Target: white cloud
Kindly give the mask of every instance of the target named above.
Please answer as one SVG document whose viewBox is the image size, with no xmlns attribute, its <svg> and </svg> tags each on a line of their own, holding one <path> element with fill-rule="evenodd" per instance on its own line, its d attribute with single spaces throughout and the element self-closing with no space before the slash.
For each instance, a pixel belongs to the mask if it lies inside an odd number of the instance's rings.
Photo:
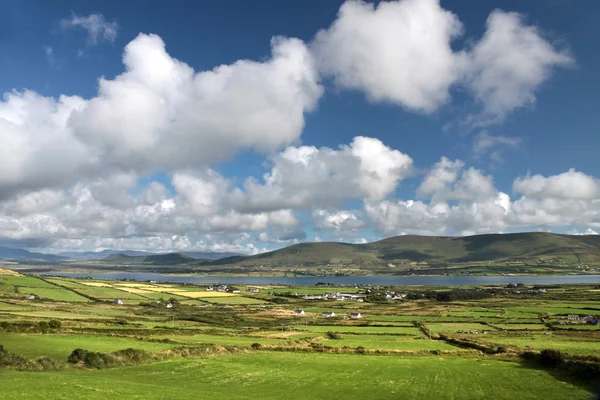
<svg viewBox="0 0 600 400">
<path fill-rule="evenodd" d="M 140 35 L 126 47 L 124 59 L 127 71 L 113 80 L 100 79 L 99 96 L 91 100 L 85 108 L 72 116 L 72 123 L 76 137 L 97 151 L 108 162 L 121 166 L 144 168 L 181 168 L 211 164 L 233 156 L 240 147 L 268 151 L 298 140 L 304 125 L 304 113 L 313 109 L 322 92 L 311 57 L 303 43 L 297 39 L 276 38 L 272 42 L 273 58 L 264 62 L 241 60 L 231 65 L 223 65 L 212 70 L 195 74 L 189 66 L 167 55 L 163 41 L 157 35 Z"/>
<path fill-rule="evenodd" d="M 513 191 L 522 194 L 527 197 L 540 199 L 542 198 L 565 199 L 583 200 L 596 199 L 600 197 L 600 181 L 592 177 L 574 169 L 568 171 L 560 174 L 547 177 L 540 175 L 529 176 L 516 179 L 513 185 Z"/>
<path fill-rule="evenodd" d="M 386 146 L 378 139 L 365 137 L 356 137 L 350 145 L 341 145 L 338 151 L 326 147 L 318 149 L 312 146 L 289 147 L 271 158 L 273 165 L 271 171 L 264 176 L 264 184 L 253 178 L 248 179 L 244 184 L 245 193 L 237 192 L 234 198 L 237 208 L 244 210 L 268 210 L 284 208 L 300 208 L 336 206 L 344 198 L 366 198 L 376 200 L 382 199 L 394 191 L 400 181 L 411 173 L 412 159 L 407 155 Z"/>
<path fill-rule="evenodd" d="M 108 22 L 102 14 L 91 14 L 87 16 L 78 16 L 74 14 L 70 18 L 61 20 L 60 24 L 62 29 L 81 28 L 87 31 L 89 44 L 95 44 L 103 42 L 114 42 L 118 32 L 118 25 L 116 21 Z"/>
<path fill-rule="evenodd" d="M 466 84 L 477 101 L 483 105 L 483 113 L 471 117 L 470 123 L 476 126 L 481 126 L 500 121 L 512 110 L 535 103 L 537 91 L 542 83 L 548 79 L 554 68 L 571 65 L 574 61 L 566 51 L 556 49 L 553 45 L 543 38 L 538 27 L 525 24 L 524 16 L 518 13 L 495 10 L 488 16 L 486 31 L 483 37 L 465 56 Z"/>
<path fill-rule="evenodd" d="M 470 114 L 466 122 L 472 126 L 483 126 L 502 121 L 509 112 L 534 103 L 540 86 L 549 78 L 555 68 L 572 65 L 574 61 L 567 51 L 558 49 L 543 37 L 539 27 L 525 24 L 525 17 L 518 13 L 495 10 L 489 15 L 483 37 L 468 48 L 454 51 L 450 43 L 462 33 L 462 25 L 457 16 L 441 7 L 438 0 L 400 0 L 380 2 L 376 5 L 360 1 L 346 1 L 340 8 L 337 18 L 329 28 L 318 32 L 311 46 L 320 69 L 326 76 L 331 76 L 339 87 L 363 91 L 371 101 L 397 104 L 412 110 L 429 113 L 434 111 L 449 101 L 452 86 L 466 88 L 483 110 L 477 114 Z"/>
<path fill-rule="evenodd" d="M 377 5 L 359 1 L 347 1 L 340 8 L 337 19 L 328 29 L 320 31 L 316 36 L 312 47 L 321 70 L 334 78 L 338 85 L 345 88 L 362 90 L 373 101 L 395 103 L 416 111 L 431 112 L 449 99 L 449 87 L 457 80 L 458 72 L 450 44 L 462 31 L 461 23 L 455 15 L 441 8 L 438 0 L 403 0 L 401 1 L 381 2 Z"/>
<path fill-rule="evenodd" d="M 162 170 L 172 170 L 196 167 L 203 169 L 208 165 L 225 160 L 244 148 L 268 152 L 298 140 L 304 125 L 304 113 L 313 109 L 322 92 L 311 57 L 303 43 L 296 39 L 277 38 L 272 41 L 273 57 L 263 62 L 241 60 L 231 65 L 222 65 L 213 70 L 196 73 L 187 65 L 170 57 L 161 39 L 155 35 L 140 35 L 127 45 L 124 56 L 126 71 L 112 80 L 100 79 L 98 96 L 89 100 L 74 96 L 62 96 L 57 99 L 43 97 L 32 91 L 6 93 L 0 104 L 0 151 L 0 197 L 11 196 L 23 190 L 70 185 L 82 179 L 97 176 L 112 171 L 136 172 L 146 174 Z"/>
<path fill-rule="evenodd" d="M 332 211 L 319 209 L 313 211 L 311 220 L 316 230 L 331 231 L 337 236 L 346 236 L 359 234 L 361 230 L 366 225 L 356 212 L 344 210 Z"/>
<path fill-rule="evenodd" d="M 571 230 L 567 232 L 568 234 L 575 235 L 598 235 L 599 233 L 595 231 L 590 228 L 588 228 L 583 232 L 581 232 L 577 230 Z"/>
</svg>

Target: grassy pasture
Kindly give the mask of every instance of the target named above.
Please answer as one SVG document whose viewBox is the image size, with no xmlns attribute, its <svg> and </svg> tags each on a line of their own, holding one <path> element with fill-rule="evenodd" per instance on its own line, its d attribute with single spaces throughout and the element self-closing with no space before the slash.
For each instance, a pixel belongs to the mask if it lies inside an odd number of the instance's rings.
<svg viewBox="0 0 600 400">
<path fill-rule="evenodd" d="M 137 399 L 249 399 L 309 399 L 332 398 L 332 394 L 341 399 L 439 399 L 470 400 L 486 398 L 502 400 L 565 399 L 589 399 L 589 392 L 571 384 L 556 380 L 546 372 L 525 368 L 515 363 L 452 357 L 400 357 L 258 352 L 245 355 L 165 362 L 119 369 L 95 371 L 70 371 L 41 373 L 3 372 L 2 399 L 61 399 L 73 397 L 75 388 L 77 398 L 87 400 L 112 398 Z"/>
<path fill-rule="evenodd" d="M 337 332 L 368 333 L 391 334 L 395 334 L 412 335 L 416 336 L 420 335 L 419 329 L 415 327 L 381 327 L 359 326 L 329 325 L 330 326 L 314 325 L 298 327 L 304 330 L 311 332 Z"/>
<path fill-rule="evenodd" d="M 197 291 L 193 291 L 179 290 L 177 291 L 169 291 L 169 293 L 173 293 L 184 297 L 193 298 L 211 298 L 226 297 L 230 297 L 239 296 L 239 294 L 223 292 L 217 292 Z"/>
<path fill-rule="evenodd" d="M 498 323 L 492 324 L 496 329 L 512 330 L 548 330 L 548 328 L 543 324 L 522 324 L 516 323 L 512 324 L 503 324 L 505 323 L 497 324 Z"/>
<path fill-rule="evenodd" d="M 445 323 L 427 323 L 426 325 L 427 329 L 431 329 L 431 333 L 453 333 L 459 330 L 466 331 L 491 331 L 495 330 L 494 328 L 489 326 L 478 323 Z"/>
<path fill-rule="evenodd" d="M 65 362 L 69 354 L 76 348 L 82 348 L 93 351 L 110 352 L 128 348 L 134 348 L 152 351 L 157 351 L 173 347 L 172 344 L 150 342 L 146 342 L 134 339 L 108 336 L 90 335 L 68 335 L 40 334 L 6 334 L 0 333 L 0 342 L 8 351 L 32 358 L 43 356 L 48 356 Z"/>
<path fill-rule="evenodd" d="M 424 350 L 446 350 L 459 351 L 463 349 L 451 345 L 441 340 L 432 340 L 420 338 L 411 338 L 383 335 L 347 335 L 342 334 L 340 339 L 327 339 L 320 341 L 325 345 L 336 347 L 342 347 L 346 346 L 354 348 L 360 346 L 366 347 L 366 349 L 415 351 Z"/>
<path fill-rule="evenodd" d="M 239 296 L 230 296 L 228 297 L 201 297 L 200 299 L 203 301 L 217 304 L 246 305 L 255 305 L 266 304 L 266 301 L 247 297 Z"/>
<path fill-rule="evenodd" d="M 589 338 L 573 337 L 553 334 L 549 335 L 532 333 L 524 335 L 498 335 L 478 336 L 478 340 L 482 340 L 489 343 L 504 345 L 513 345 L 522 350 L 529 349 L 537 350 L 550 349 L 554 349 L 572 354 L 589 355 L 596 355 L 600 356 L 600 341 L 596 338 Z"/>
</svg>

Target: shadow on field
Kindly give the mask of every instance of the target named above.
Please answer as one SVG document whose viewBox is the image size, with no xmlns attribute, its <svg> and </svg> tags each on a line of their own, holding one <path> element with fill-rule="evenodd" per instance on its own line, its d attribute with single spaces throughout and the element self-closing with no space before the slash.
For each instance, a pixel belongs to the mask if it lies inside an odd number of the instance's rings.
<svg viewBox="0 0 600 400">
<path fill-rule="evenodd" d="M 600 400 L 600 382 L 593 382 L 580 379 L 567 374 L 565 372 L 555 369 L 541 366 L 537 364 L 526 360 L 518 361 L 519 368 L 542 371 L 553 377 L 554 379 L 580 387 L 590 392 L 590 400 Z"/>
</svg>

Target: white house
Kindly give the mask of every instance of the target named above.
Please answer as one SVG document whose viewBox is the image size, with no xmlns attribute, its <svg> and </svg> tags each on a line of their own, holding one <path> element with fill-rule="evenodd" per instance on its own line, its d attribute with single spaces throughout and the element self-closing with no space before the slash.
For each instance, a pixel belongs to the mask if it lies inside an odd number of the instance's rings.
<svg viewBox="0 0 600 400">
<path fill-rule="evenodd" d="M 33 300 L 37 297 L 33 294 L 31 294 L 25 297 L 27 298 L 25 299 L 29 300 Z"/>
<path fill-rule="evenodd" d="M 121 302 L 123 301 L 121 300 L 117 298 L 118 299 L 114 299 L 113 302 L 113 304 L 119 305 L 123 305 L 125 303 Z"/>
<path fill-rule="evenodd" d="M 324 312 L 320 315 L 322 315 L 322 317 L 327 318 L 334 317 L 336 316 L 335 312 Z"/>
<path fill-rule="evenodd" d="M 304 310 L 295 310 L 291 313 L 294 315 L 305 315 L 305 314 Z"/>
<path fill-rule="evenodd" d="M 173 308 L 173 304 L 171 303 L 167 303 L 166 307 L 169 308 Z"/>
<path fill-rule="evenodd" d="M 362 317 L 361 313 L 357 312 L 352 312 L 354 313 L 351 313 L 349 318 L 354 319 L 358 319 L 362 318 Z"/>
</svg>

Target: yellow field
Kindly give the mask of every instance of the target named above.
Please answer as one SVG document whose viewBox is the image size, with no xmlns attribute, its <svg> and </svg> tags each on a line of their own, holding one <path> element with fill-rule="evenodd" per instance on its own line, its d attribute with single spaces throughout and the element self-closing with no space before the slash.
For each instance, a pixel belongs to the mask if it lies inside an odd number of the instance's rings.
<svg viewBox="0 0 600 400">
<path fill-rule="evenodd" d="M 156 287 L 145 283 L 119 283 L 112 286 L 117 287 L 117 286 L 122 287 L 141 288 L 143 289 L 152 288 Z"/>
<path fill-rule="evenodd" d="M 87 286 L 98 287 L 107 287 L 112 288 L 113 286 L 109 284 L 100 282 L 79 282 L 82 284 Z"/>
<path fill-rule="evenodd" d="M 162 292 L 164 293 L 173 291 L 172 289 L 168 288 L 159 287 L 155 286 L 146 286 L 148 287 L 138 288 L 141 289 L 153 292 Z"/>
<path fill-rule="evenodd" d="M 14 271 L 6 269 L 0 268 L 0 275 L 11 276 L 19 276 L 20 274 Z"/>
<path fill-rule="evenodd" d="M 131 293 L 137 294 L 141 294 L 156 293 L 153 291 L 143 289 L 127 287 L 117 287 L 115 286 L 114 288 L 119 290 Z"/>
<path fill-rule="evenodd" d="M 237 296 L 236 294 L 223 292 L 213 292 L 199 291 L 200 292 L 181 291 L 173 292 L 175 291 L 169 291 L 169 293 L 175 294 L 191 298 L 202 298 L 213 297 L 211 298 L 218 297 L 230 297 Z"/>
</svg>

